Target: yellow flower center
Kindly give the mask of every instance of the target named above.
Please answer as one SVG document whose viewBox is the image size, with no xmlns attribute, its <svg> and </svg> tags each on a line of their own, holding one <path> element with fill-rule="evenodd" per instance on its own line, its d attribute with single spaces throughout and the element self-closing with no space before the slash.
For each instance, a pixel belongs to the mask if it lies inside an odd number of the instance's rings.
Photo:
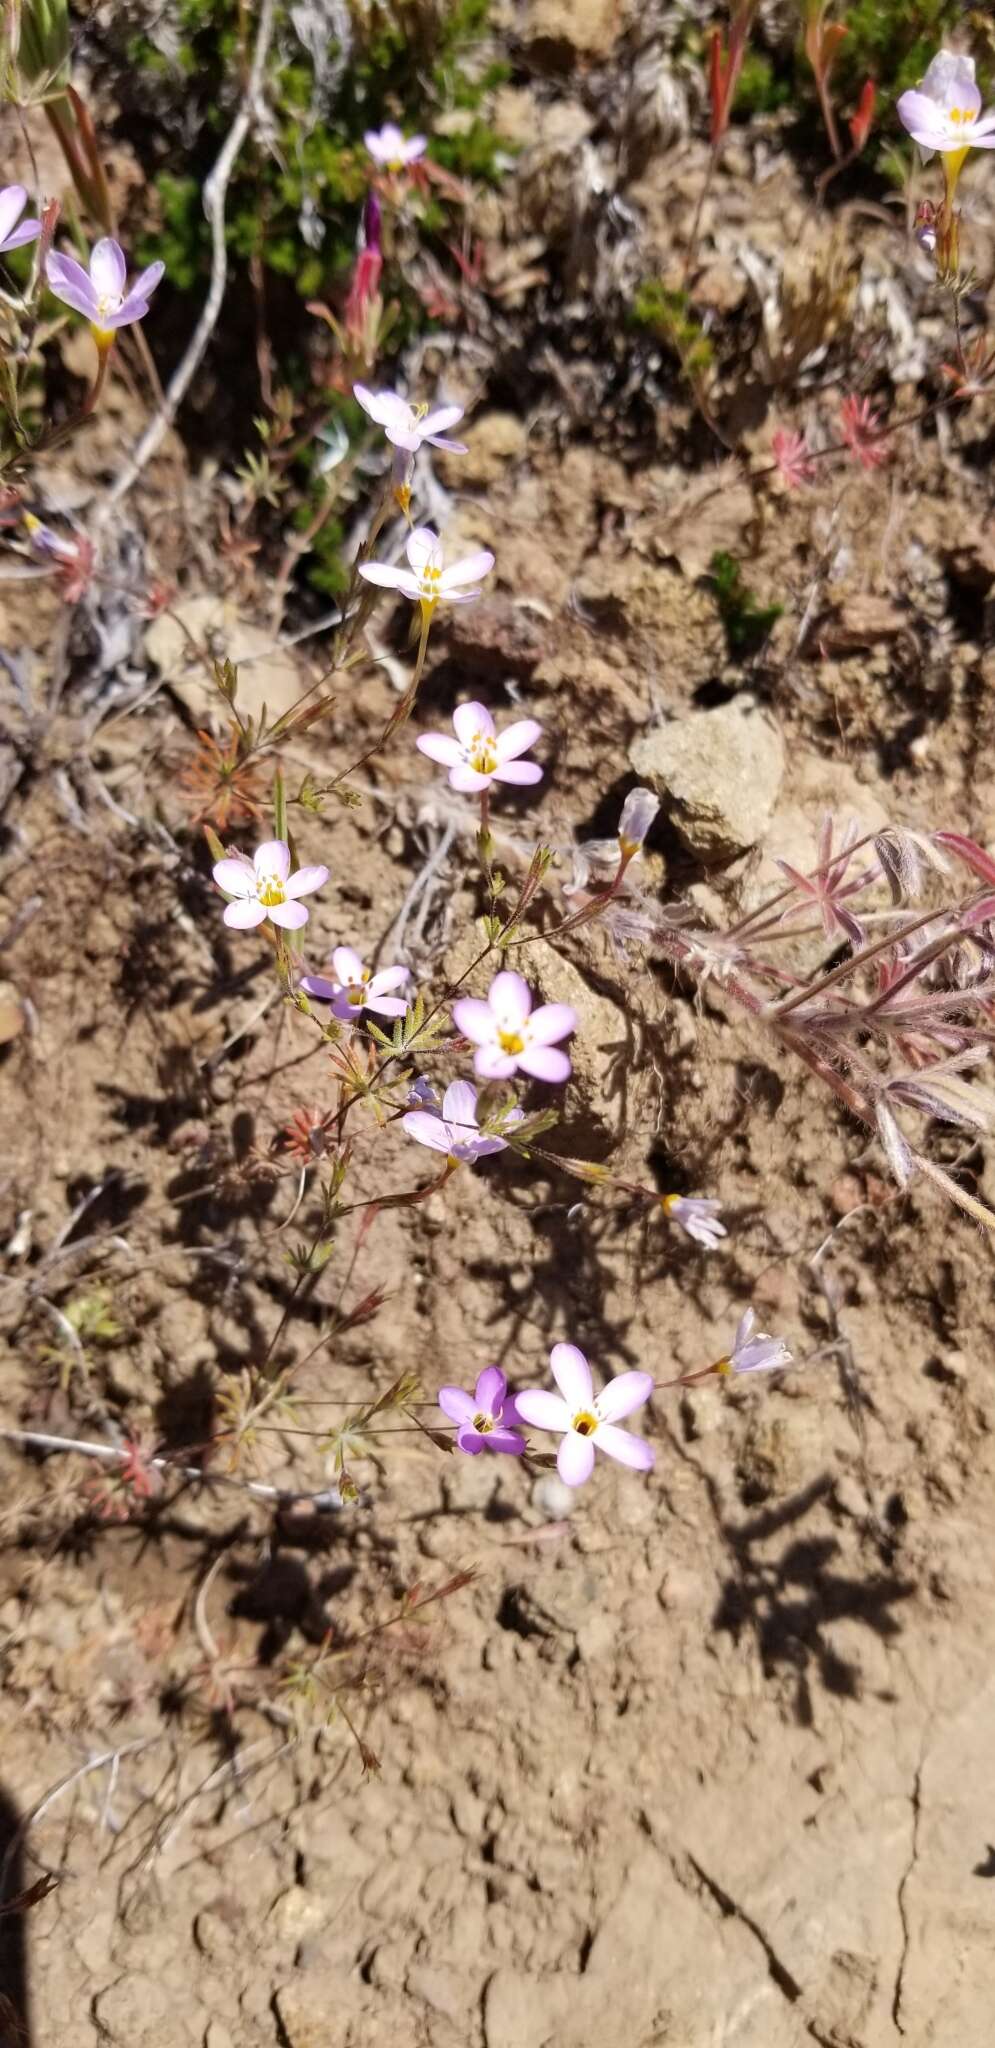
<svg viewBox="0 0 995 2048">
<path fill-rule="evenodd" d="M 497 764 L 497 755 L 495 742 L 492 737 L 478 732 L 474 734 L 468 754 L 468 761 L 471 768 L 480 774 L 492 774 Z"/>
<path fill-rule="evenodd" d="M 346 992 L 348 1003 L 353 1007 L 362 1007 L 364 1002 L 364 989 L 362 985 L 352 984 L 347 987 Z"/>
<path fill-rule="evenodd" d="M 496 1040 L 504 1053 L 518 1056 L 525 1048 L 525 1040 L 518 1032 L 498 1030 Z"/>
<path fill-rule="evenodd" d="M 491 1432 L 494 1427 L 494 1418 L 482 1412 L 477 1412 L 474 1417 L 472 1426 L 476 1432 L 485 1434 Z"/>
<path fill-rule="evenodd" d="M 422 597 L 425 602 L 435 602 L 438 598 L 441 582 L 442 568 L 427 563 L 421 574 Z"/>
<path fill-rule="evenodd" d="M 573 1416 L 571 1426 L 574 1432 L 586 1438 L 594 1436 L 599 1425 L 598 1418 L 592 1411 L 579 1411 Z"/>
<path fill-rule="evenodd" d="M 959 125 L 973 124 L 975 117 L 974 111 L 952 107 L 949 111 L 949 119 Z"/>
<path fill-rule="evenodd" d="M 724 1356 L 717 1361 L 712 1369 L 717 1375 L 722 1377 L 729 1376 L 733 1370 L 732 1359 L 728 1356 Z"/>
<path fill-rule="evenodd" d="M 271 874 L 260 877 L 256 889 L 257 899 L 262 906 L 268 909 L 282 904 L 287 900 L 284 885 L 278 876 Z"/>
</svg>

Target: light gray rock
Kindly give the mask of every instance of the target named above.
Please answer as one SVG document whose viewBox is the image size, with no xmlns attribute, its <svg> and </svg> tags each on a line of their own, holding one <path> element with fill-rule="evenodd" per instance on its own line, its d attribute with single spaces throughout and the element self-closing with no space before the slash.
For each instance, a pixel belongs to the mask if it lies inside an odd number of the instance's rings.
<svg viewBox="0 0 995 2048">
<path fill-rule="evenodd" d="M 641 735 L 630 748 L 630 762 L 637 775 L 660 795 L 670 821 L 691 851 L 711 859 L 744 850 L 762 839 L 773 814 L 784 772 L 784 748 L 779 732 L 752 701 L 738 698 L 715 709 L 690 711 L 681 718 Z"/>
</svg>

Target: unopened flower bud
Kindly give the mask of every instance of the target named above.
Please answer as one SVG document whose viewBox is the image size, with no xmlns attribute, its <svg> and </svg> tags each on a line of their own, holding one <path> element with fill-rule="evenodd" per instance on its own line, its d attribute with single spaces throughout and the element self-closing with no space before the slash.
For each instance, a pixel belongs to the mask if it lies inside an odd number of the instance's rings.
<svg viewBox="0 0 995 2048">
<path fill-rule="evenodd" d="M 637 787 L 627 794 L 620 819 L 618 837 L 623 856 L 630 860 L 642 845 L 659 809 L 659 799 L 652 791 L 644 787 Z"/>
</svg>

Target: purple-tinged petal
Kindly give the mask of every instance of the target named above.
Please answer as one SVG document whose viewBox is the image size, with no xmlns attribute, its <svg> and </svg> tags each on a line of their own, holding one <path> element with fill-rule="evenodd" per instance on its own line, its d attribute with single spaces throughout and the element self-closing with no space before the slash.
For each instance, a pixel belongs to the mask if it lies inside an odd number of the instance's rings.
<svg viewBox="0 0 995 2048">
<path fill-rule="evenodd" d="M 285 881 L 286 893 L 289 898 L 297 898 L 320 888 L 329 879 L 329 871 L 326 866 L 319 864 L 302 867 Z"/>
<path fill-rule="evenodd" d="M 479 1405 L 467 1390 L 449 1385 L 440 1388 L 437 1396 L 438 1404 L 450 1420 L 459 1423 L 472 1421 Z"/>
<path fill-rule="evenodd" d="M 0 236 L 0 251 L 6 252 L 22 246 L 37 239 L 41 231 L 41 221 L 29 216 L 4 236 Z"/>
<path fill-rule="evenodd" d="M 451 1135 L 447 1125 L 443 1120 L 427 1111 L 416 1110 L 406 1113 L 401 1120 L 403 1129 L 414 1140 L 437 1151 L 448 1153 L 451 1148 Z"/>
<path fill-rule="evenodd" d="M 148 301 L 153 291 L 157 288 L 165 273 L 165 264 L 161 261 L 156 261 L 140 272 L 130 285 L 119 310 L 119 317 L 127 315 L 131 318 L 135 317 L 135 310 L 140 303 L 143 315 L 147 310 Z"/>
<path fill-rule="evenodd" d="M 257 848 L 253 856 L 253 866 L 257 878 L 263 875 L 277 877 L 281 883 L 285 883 L 290 872 L 291 858 L 289 847 L 286 842 L 278 839 L 263 843 Z"/>
<path fill-rule="evenodd" d="M 489 1436 L 479 1433 L 471 1425 L 463 1424 L 457 1431 L 456 1439 L 457 1447 L 462 1451 L 470 1455 L 477 1455 L 486 1450 L 489 1443 Z"/>
<path fill-rule="evenodd" d="M 368 993 L 371 997 L 384 995 L 393 989 L 403 987 L 411 980 L 410 969 L 401 965 L 397 965 L 392 967 L 381 969 L 374 973 L 369 984 Z"/>
<path fill-rule="evenodd" d="M 495 557 L 491 551 L 482 549 L 442 570 L 440 588 L 443 594 L 461 586 L 478 583 L 490 572 L 494 565 Z"/>
<path fill-rule="evenodd" d="M 481 1440 L 494 1453 L 502 1454 L 521 1455 L 526 1449 L 525 1439 L 519 1434 L 511 1429 L 496 1428 Z"/>
<path fill-rule="evenodd" d="M 420 577 L 428 566 L 442 567 L 443 557 L 442 544 L 438 535 L 429 527 L 418 527 L 412 529 L 407 539 L 405 549 L 408 561 L 413 572 Z"/>
<path fill-rule="evenodd" d="M 477 1091 L 469 1082 L 458 1080 L 448 1085 L 443 1098 L 443 1115 L 446 1121 L 456 1126 L 461 1126 L 467 1134 L 475 1133 L 477 1128 L 476 1106 L 477 1102 Z"/>
<path fill-rule="evenodd" d="M 332 1015 L 340 1021 L 348 1024 L 355 1025 L 360 1021 L 362 1005 L 357 1006 L 351 1002 L 349 992 L 338 988 L 334 993 L 331 1003 Z"/>
<path fill-rule="evenodd" d="M 571 1073 L 572 1065 L 568 1056 L 556 1048 L 542 1045 L 535 1046 L 527 1045 L 524 1051 L 517 1056 L 517 1063 L 520 1070 L 534 1078 L 553 1085 L 565 1084 Z"/>
<path fill-rule="evenodd" d="M 569 1431 L 562 1439 L 557 1455 L 557 1467 L 560 1478 L 566 1486 L 574 1487 L 584 1484 L 591 1478 L 595 1460 L 594 1440 Z"/>
<path fill-rule="evenodd" d="M 458 455 L 462 455 L 468 452 L 467 445 L 458 442 L 444 436 L 430 435 L 425 435 L 423 427 L 423 439 L 427 440 L 428 445 L 445 452 Z"/>
<path fill-rule="evenodd" d="M 95 316 L 97 309 L 97 299 L 88 274 L 75 259 L 53 251 L 46 258 L 45 271 L 48 284 L 54 295 L 90 320 Z"/>
<path fill-rule="evenodd" d="M 509 1028 L 513 1031 L 520 1031 L 530 1016 L 532 1005 L 531 991 L 523 977 L 512 971 L 504 970 L 494 977 L 489 988 L 487 1001 L 499 1028 Z"/>
<path fill-rule="evenodd" d="M 499 764 L 504 764 L 527 752 L 542 735 L 543 728 L 536 720 L 525 719 L 513 722 L 497 736 L 496 749 Z"/>
<path fill-rule="evenodd" d="M 420 735 L 415 742 L 418 750 L 437 763 L 451 767 L 463 762 L 463 750 L 456 739 L 446 735 L 435 733 Z"/>
<path fill-rule="evenodd" d="M 521 760 L 515 760 L 496 767 L 493 779 L 506 784 L 522 786 L 534 785 L 543 779 L 543 770 L 539 764 Z"/>
<path fill-rule="evenodd" d="M 482 1079 L 497 1080 L 510 1078 L 516 1071 L 521 1057 L 504 1052 L 498 1045 L 487 1044 L 478 1047 L 474 1057 L 474 1070 Z"/>
<path fill-rule="evenodd" d="M 326 977 L 306 975 L 301 977 L 299 984 L 300 989 L 310 997 L 324 1002 L 333 1003 L 338 993 L 336 985 Z"/>
<path fill-rule="evenodd" d="M 242 929 L 251 929 L 263 923 L 267 914 L 265 909 L 255 898 L 232 901 L 226 907 L 224 913 L 224 921 L 229 928 Z"/>
<path fill-rule="evenodd" d="M 646 1372 L 630 1371 L 616 1376 L 596 1397 L 595 1407 L 599 1419 L 606 1423 L 615 1423 L 633 1412 L 648 1400 L 653 1391 L 654 1383 L 652 1375 Z"/>
<path fill-rule="evenodd" d="M 477 1380 L 474 1397 L 477 1408 L 497 1419 L 501 1411 L 507 1387 L 506 1376 L 498 1366 L 489 1366 L 482 1371 Z"/>
<path fill-rule="evenodd" d="M 408 1007 L 404 999 L 385 995 L 375 995 L 367 991 L 363 1006 L 374 1014 L 389 1018 L 403 1017 Z"/>
<path fill-rule="evenodd" d="M 120 245 L 112 237 L 104 237 L 97 241 L 92 250 L 90 260 L 90 280 L 98 298 L 121 300 L 125 292 L 127 277 L 126 261 Z"/>
<path fill-rule="evenodd" d="M 592 1441 L 602 1452 L 631 1469 L 645 1471 L 652 1469 L 655 1463 L 655 1453 L 653 1447 L 644 1440 L 627 1431 L 606 1423 L 599 1425 Z"/>
<path fill-rule="evenodd" d="M 453 727 L 463 748 L 468 750 L 479 736 L 495 739 L 494 721 L 487 707 L 474 700 L 457 706 L 453 714 Z"/>
<path fill-rule="evenodd" d="M 362 983 L 363 964 L 357 952 L 352 947 L 340 946 L 333 950 L 332 959 L 335 975 L 340 984 Z"/>
<path fill-rule="evenodd" d="M 292 930 L 301 928 L 309 921 L 309 913 L 303 904 L 292 900 L 288 900 L 280 904 L 272 905 L 267 912 L 273 923 L 282 928 Z"/>
<path fill-rule="evenodd" d="M 463 418 L 464 408 L 457 405 L 449 405 L 428 413 L 420 423 L 423 436 L 427 437 L 445 433 Z"/>
<path fill-rule="evenodd" d="M 12 184 L 0 190 L 0 244 L 5 244 L 7 237 L 22 213 L 27 202 L 27 190 L 22 184 Z"/>
<path fill-rule="evenodd" d="M 256 877 L 251 863 L 238 857 L 222 859 L 213 866 L 212 873 L 214 881 L 226 893 L 239 899 L 255 895 Z"/>
<path fill-rule="evenodd" d="M 452 1017 L 457 1030 L 475 1045 L 486 1045 L 493 1042 L 496 1031 L 496 1022 L 489 1004 L 479 999 L 471 998 L 460 998 L 452 1004 Z"/>
<path fill-rule="evenodd" d="M 571 1411 L 566 1402 L 558 1395 L 546 1389 L 527 1389 L 514 1396 L 515 1414 L 529 1425 L 555 1432 L 569 1431 L 571 1420 Z"/>
<path fill-rule="evenodd" d="M 555 1044 L 568 1035 L 576 1031 L 578 1022 L 576 1013 L 570 1006 L 561 1004 L 546 1004 L 534 1011 L 529 1019 L 528 1036 L 530 1043 L 545 1045 Z"/>
<path fill-rule="evenodd" d="M 454 1142 L 453 1150 L 455 1155 L 472 1161 L 495 1154 L 508 1148 L 506 1139 L 495 1136 L 473 1137 L 464 1144 Z"/>
<path fill-rule="evenodd" d="M 450 787 L 462 793 L 476 793 L 488 787 L 493 778 L 490 774 L 477 770 L 460 762 L 452 768 L 448 777 Z"/>
<path fill-rule="evenodd" d="M 367 581 L 379 587 L 394 589 L 413 600 L 419 597 L 420 591 L 417 579 L 410 571 L 383 563 L 371 562 L 359 565 L 359 574 Z"/>
<path fill-rule="evenodd" d="M 561 1393 L 572 1412 L 591 1408 L 594 1400 L 593 1381 L 588 1361 L 578 1347 L 565 1343 L 559 1343 L 553 1346 L 550 1355 L 550 1367 Z"/>
</svg>

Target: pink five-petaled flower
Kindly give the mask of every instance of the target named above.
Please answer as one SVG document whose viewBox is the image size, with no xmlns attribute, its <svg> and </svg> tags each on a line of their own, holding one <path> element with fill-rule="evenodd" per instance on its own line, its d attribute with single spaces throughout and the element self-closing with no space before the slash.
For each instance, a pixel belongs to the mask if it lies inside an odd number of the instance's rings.
<svg viewBox="0 0 995 2048">
<path fill-rule="evenodd" d="M 416 742 L 418 749 L 430 759 L 449 768 L 449 785 L 459 791 L 474 792 L 486 789 L 492 781 L 521 785 L 533 785 L 542 779 L 543 771 L 539 764 L 519 759 L 541 736 L 542 726 L 534 720 L 517 720 L 498 734 L 493 719 L 485 706 L 477 702 L 458 705 L 452 716 L 456 738 L 440 733 L 430 733 L 420 736 Z"/>
<path fill-rule="evenodd" d="M 394 124 L 388 122 L 378 131 L 365 131 L 364 142 L 370 155 L 379 166 L 393 172 L 398 172 L 422 157 L 427 149 L 427 138 L 420 134 L 408 137 Z"/>
<path fill-rule="evenodd" d="M 904 127 L 923 150 L 962 158 L 970 147 L 995 148 L 995 108 L 981 113 L 981 94 L 975 80 L 975 61 L 964 53 L 941 50 L 932 60 L 918 88 L 907 90 L 897 101 L 896 110 Z"/>
<path fill-rule="evenodd" d="M 439 1389 L 438 1402 L 445 1415 L 457 1425 L 456 1441 L 460 1450 L 474 1456 L 485 1449 L 497 1453 L 521 1455 L 526 1447 L 523 1436 L 508 1424 L 517 1413 L 514 1401 L 507 1399 L 506 1375 L 497 1366 L 489 1366 L 479 1375 L 473 1395 L 456 1386 L 445 1386 Z"/>
<path fill-rule="evenodd" d="M 455 426 L 463 416 L 463 408 L 457 405 L 445 406 L 432 410 L 426 405 L 413 406 L 395 391 L 374 393 L 358 383 L 353 386 L 353 396 L 372 420 L 383 428 L 387 440 L 395 447 L 413 454 L 425 443 L 451 453 L 467 453 L 465 445 L 444 438 L 449 428 Z"/>
<path fill-rule="evenodd" d="M 816 472 L 805 436 L 801 433 L 785 429 L 777 429 L 772 436 L 771 450 L 774 463 L 785 485 L 791 489 L 797 489 L 812 481 Z"/>
<path fill-rule="evenodd" d="M 300 929 L 308 920 L 309 912 L 297 899 L 321 887 L 328 878 L 329 870 L 323 865 L 303 867 L 291 876 L 291 853 L 285 841 L 275 840 L 260 845 L 251 860 L 238 853 L 216 863 L 212 871 L 214 880 L 223 893 L 234 899 L 226 907 L 223 918 L 227 926 L 238 929 L 250 929 L 270 918 L 274 924 L 287 929 Z"/>
<path fill-rule="evenodd" d="M 672 1194 L 660 1197 L 660 1206 L 666 1216 L 680 1226 L 688 1236 L 708 1250 L 716 1249 L 721 1239 L 728 1234 L 724 1225 L 718 1220 L 719 1202 L 711 1198 L 687 1197 Z"/>
<path fill-rule="evenodd" d="M 389 993 L 405 984 L 410 978 L 409 969 L 400 965 L 372 972 L 366 969 L 357 953 L 350 947 L 340 946 L 334 950 L 332 957 L 335 979 L 306 975 L 301 978 L 300 986 L 307 995 L 330 1003 L 333 1015 L 342 1021 L 356 1021 L 358 1014 L 365 1009 L 384 1017 L 404 1016 L 407 1006 L 406 1001 Z"/>
<path fill-rule="evenodd" d="M 106 348 L 117 329 L 141 320 L 148 311 L 148 300 L 164 275 L 165 265 L 159 260 L 140 272 L 128 288 L 126 259 L 120 246 L 113 238 L 103 238 L 93 246 L 88 273 L 75 258 L 50 251 L 45 264 L 47 282 L 54 295 L 87 318 L 98 342 Z"/>
<path fill-rule="evenodd" d="M 846 446 L 864 469 L 870 471 L 887 461 L 890 451 L 883 441 L 880 418 L 872 408 L 868 399 L 850 395 L 842 401 L 840 409 L 840 432 Z"/>
<path fill-rule="evenodd" d="M 36 218 L 20 219 L 27 201 L 27 191 L 22 185 L 13 184 L 0 190 L 0 255 L 36 239 L 41 231 L 41 222 Z"/>
<path fill-rule="evenodd" d="M 477 1117 L 477 1090 L 468 1082 L 456 1081 L 446 1089 L 442 1103 L 441 1115 L 419 1109 L 408 1111 L 401 1120 L 405 1132 L 418 1142 L 446 1155 L 455 1162 L 472 1164 L 479 1158 L 491 1155 L 507 1148 L 507 1140 L 500 1136 L 480 1132 Z M 523 1113 L 513 1108 L 504 1118 L 505 1125 L 521 1122 Z"/>
<path fill-rule="evenodd" d="M 468 603 L 480 596 L 479 588 L 466 588 L 477 583 L 494 567 L 494 555 L 488 550 L 481 550 L 446 567 L 442 542 L 430 528 L 414 528 L 405 542 L 409 568 L 374 562 L 361 564 L 359 572 L 365 579 L 382 587 L 396 589 L 431 613 L 440 600 L 457 603 Z"/>
<path fill-rule="evenodd" d="M 635 1470 L 648 1471 L 655 1463 L 655 1453 L 647 1442 L 615 1425 L 645 1403 L 654 1389 L 652 1375 L 642 1372 L 626 1372 L 616 1377 L 595 1397 L 588 1359 L 575 1345 L 561 1343 L 554 1346 L 549 1357 L 552 1371 L 560 1391 L 558 1395 L 546 1390 L 529 1389 L 515 1397 L 515 1415 L 526 1423 L 564 1435 L 556 1460 L 560 1478 L 569 1486 L 581 1485 L 592 1475 L 596 1449 Z"/>
<path fill-rule="evenodd" d="M 486 1001 L 466 997 L 453 1003 L 452 1016 L 457 1029 L 476 1046 L 474 1065 L 477 1075 L 492 1080 L 508 1078 L 518 1070 L 549 1083 L 564 1083 L 572 1071 L 569 1056 L 556 1049 L 557 1042 L 577 1029 L 576 1011 L 564 1004 L 546 1004 L 533 1011 L 531 991 L 523 978 L 514 972 L 503 971 L 492 980 Z"/>
<path fill-rule="evenodd" d="M 717 1362 L 711 1370 L 721 1376 L 781 1369 L 793 1363 L 793 1356 L 783 1341 L 762 1332 L 754 1334 L 756 1321 L 755 1311 L 750 1306 L 741 1318 L 731 1352 Z"/>
</svg>

